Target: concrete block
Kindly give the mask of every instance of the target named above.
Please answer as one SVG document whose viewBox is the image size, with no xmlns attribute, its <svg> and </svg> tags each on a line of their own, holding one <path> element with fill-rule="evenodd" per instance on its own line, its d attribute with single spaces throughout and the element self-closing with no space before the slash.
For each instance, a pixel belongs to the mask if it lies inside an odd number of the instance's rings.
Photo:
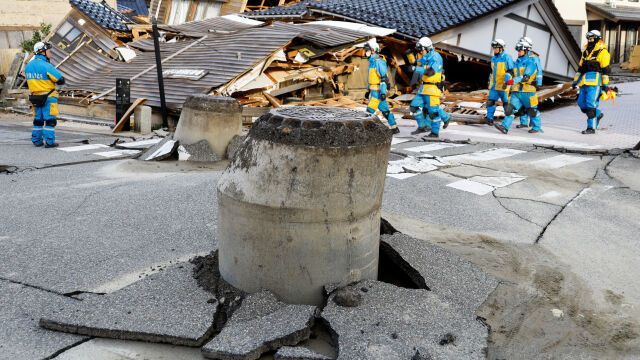
<svg viewBox="0 0 640 360">
<path fill-rule="evenodd" d="M 180 145 L 178 149 L 179 160 L 185 161 L 200 162 L 215 162 L 223 160 L 224 158 L 213 152 L 209 145 L 208 141 L 202 139 L 200 142 L 190 145 Z"/>
<path fill-rule="evenodd" d="M 374 115 L 349 109 L 314 107 L 291 107 L 274 109 L 255 124 L 218 182 L 218 196 L 219 213 L 218 236 L 220 256 L 220 272 L 225 280 L 248 293 L 267 288 L 287 303 L 320 305 L 323 301 L 322 286 L 329 283 L 347 284 L 364 279 L 376 279 L 378 274 L 378 257 L 380 226 L 380 211 L 391 142 L 391 131 Z"/>
<path fill-rule="evenodd" d="M 175 134 L 175 139 L 179 141 L 184 145 L 188 145 L 196 143 L 202 140 L 207 140 L 212 150 L 221 157 L 225 157 L 228 144 L 234 136 L 241 135 L 242 129 L 242 124 L 241 107 L 237 100 L 227 97 L 203 95 L 191 96 L 185 101 Z"/>
<path fill-rule="evenodd" d="M 431 291 L 400 288 L 393 285 L 371 280 L 362 281 L 347 288 L 361 293 L 363 302 L 359 306 L 349 307 L 338 305 L 334 299 L 335 293 L 328 298 L 322 317 L 338 342 L 338 360 L 423 359 L 484 359 L 487 345 L 488 329 L 476 319 L 460 313 L 459 309 L 440 299 Z"/>
<path fill-rule="evenodd" d="M 151 107 L 142 105 L 135 108 L 134 113 L 134 130 L 142 134 L 147 134 L 151 133 L 152 127 L 152 111 Z"/>
<path fill-rule="evenodd" d="M 176 152 L 180 142 L 173 140 L 171 136 L 167 136 L 161 141 L 156 144 L 143 153 L 141 157 L 142 161 L 158 161 L 166 159 L 174 155 Z"/>
<path fill-rule="evenodd" d="M 193 276 L 194 265 L 190 263 L 183 263 L 138 281 L 122 289 L 106 295 L 91 297 L 75 304 L 46 312 L 40 320 L 40 325 L 47 329 L 92 336 L 129 340 L 166 343 L 189 346 L 199 346 L 211 336 L 214 330 L 214 318 L 218 310 L 218 301 L 207 291 L 199 287 Z"/>
<path fill-rule="evenodd" d="M 273 294 L 267 291 L 262 291 L 247 296 L 240 307 L 232 316 L 221 332 L 211 341 L 202 348 L 203 356 L 214 359 L 231 360 L 258 359 L 263 353 L 277 349 L 285 345 L 295 345 L 304 340 L 308 339 L 310 335 L 310 330 L 314 323 L 315 307 L 306 305 L 288 305 L 277 300 Z"/>
</svg>

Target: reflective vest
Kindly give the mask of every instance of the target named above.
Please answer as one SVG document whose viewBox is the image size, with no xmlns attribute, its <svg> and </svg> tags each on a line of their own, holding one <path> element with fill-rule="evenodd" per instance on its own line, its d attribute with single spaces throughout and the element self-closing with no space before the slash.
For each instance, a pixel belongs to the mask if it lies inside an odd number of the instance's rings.
<svg viewBox="0 0 640 360">
<path fill-rule="evenodd" d="M 422 85 L 419 94 L 441 97 L 442 93 L 440 89 L 440 85 L 443 80 L 443 60 L 440 54 L 436 50 L 432 50 L 417 61 L 416 72 L 422 74 Z M 433 69 L 433 75 L 428 75 L 429 69 Z"/>
<path fill-rule="evenodd" d="M 27 84 L 32 95 L 40 95 L 48 93 L 53 90 L 49 96 L 50 97 L 56 97 L 59 95 L 55 90 L 55 84 L 63 75 L 52 65 L 48 62 L 46 57 L 42 55 L 37 55 L 25 66 L 25 73 L 27 81 Z"/>
<path fill-rule="evenodd" d="M 587 85 L 588 86 L 597 86 L 601 84 L 605 85 L 609 84 L 610 58 L 610 53 L 607 51 L 606 46 L 602 40 L 599 40 L 592 50 L 588 50 L 588 44 L 583 53 L 579 64 L 579 68 L 574 80 L 579 86 Z"/>
<path fill-rule="evenodd" d="M 512 75 L 508 72 L 514 69 L 514 63 L 512 57 L 504 51 L 498 55 L 493 56 L 491 60 L 491 67 L 492 71 L 490 76 L 489 85 L 489 90 L 506 91 L 510 87 L 505 83 L 512 79 Z"/>
<path fill-rule="evenodd" d="M 528 56 L 522 56 L 517 59 L 515 63 L 515 71 L 516 75 L 513 81 L 517 84 L 512 88 L 512 91 L 525 92 L 536 92 L 535 86 L 537 83 L 537 66 L 534 59 Z"/>
<path fill-rule="evenodd" d="M 378 54 L 374 54 L 369 58 L 368 79 L 368 85 L 367 89 L 370 91 L 380 91 L 381 93 L 386 95 L 387 85 L 383 79 L 386 80 L 387 72 L 387 64 L 384 56 Z"/>
</svg>

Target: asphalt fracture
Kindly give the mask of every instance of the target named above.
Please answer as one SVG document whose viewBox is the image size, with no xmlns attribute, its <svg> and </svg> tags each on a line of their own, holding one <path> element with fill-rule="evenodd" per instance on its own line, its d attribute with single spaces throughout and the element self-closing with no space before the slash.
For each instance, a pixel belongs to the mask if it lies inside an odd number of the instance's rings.
<svg viewBox="0 0 640 360">
<path fill-rule="evenodd" d="M 121 157 L 103 160 L 93 154 L 103 149 L 70 151 L 36 149 L 16 144 L 15 129 L 5 129 L 6 142 L 0 141 L 2 165 L 11 170 L 0 173 L 2 193 L 0 240 L 6 250 L 0 254 L 1 320 L 0 358 L 120 359 L 124 356 L 154 359 L 252 358 L 407 359 L 429 358 L 438 359 L 596 358 L 635 359 L 640 351 L 640 292 L 637 265 L 640 199 L 637 175 L 640 165 L 637 153 L 602 149 L 568 149 L 528 143 L 470 143 L 465 141 L 426 143 L 413 137 L 393 144 L 391 162 L 400 161 L 388 174 L 382 215 L 397 232 L 383 236 L 383 242 L 394 250 L 395 261 L 409 278 L 425 286 L 409 288 L 382 281 L 369 281 L 349 286 L 357 296 L 356 306 L 344 306 L 335 301 L 338 289 L 328 292 L 326 306 L 311 309 L 283 304 L 267 293 L 224 296 L 228 288 L 205 287 L 197 278 L 197 265 L 186 260 L 216 250 L 216 184 L 225 163 L 197 165 L 174 161 L 146 163 Z M 71 132 L 62 147 L 101 144 L 110 147 L 114 139 Z"/>
</svg>

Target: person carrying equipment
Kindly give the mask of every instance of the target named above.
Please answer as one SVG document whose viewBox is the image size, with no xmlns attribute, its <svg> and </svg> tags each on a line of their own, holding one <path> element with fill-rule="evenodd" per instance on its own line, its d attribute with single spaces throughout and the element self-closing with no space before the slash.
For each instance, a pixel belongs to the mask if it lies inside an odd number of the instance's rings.
<svg viewBox="0 0 640 360">
<path fill-rule="evenodd" d="M 49 63 L 52 45 L 48 42 L 39 42 L 34 45 L 34 52 L 35 56 L 25 67 L 26 80 L 31 94 L 29 99 L 33 106 L 34 117 L 32 135 L 32 143 L 38 147 L 44 145 L 48 148 L 57 147 L 58 145 L 55 141 L 55 127 L 57 123 L 56 118 L 58 114 L 58 94 L 55 89 L 56 84 L 62 85 L 66 82 L 62 75 L 54 66 Z"/>
<path fill-rule="evenodd" d="M 502 124 L 494 124 L 497 129 L 505 134 L 507 134 L 514 118 L 514 112 L 524 107 L 532 122 L 534 127 L 528 133 L 538 133 L 542 132 L 540 114 L 537 109 L 538 101 L 535 83 L 536 85 L 537 66 L 534 60 L 527 55 L 532 46 L 525 42 L 520 42 L 515 46 L 519 56 L 515 63 L 515 73 L 514 84 L 511 88 L 512 91 L 510 101 L 505 107 L 505 117 Z"/>
<path fill-rule="evenodd" d="M 368 80 L 367 92 L 364 97 L 370 99 L 367 108 L 367 112 L 373 114 L 379 109 L 390 125 L 393 134 L 398 134 L 400 131 L 396 123 L 394 115 L 390 111 L 387 100 L 388 79 L 387 76 L 387 63 L 384 57 L 379 54 L 380 48 L 375 39 L 372 39 L 363 46 L 369 61 Z"/>
<path fill-rule="evenodd" d="M 599 103 L 602 92 L 609 94 L 610 53 L 607 51 L 606 46 L 602 40 L 601 33 L 595 29 L 585 34 L 588 41 L 580 60 L 579 67 L 573 82 L 573 88 L 580 87 L 578 101 L 578 105 L 583 113 L 587 114 L 587 129 L 581 132 L 583 134 L 595 134 L 599 123 L 604 115 L 599 109 Z"/>
<path fill-rule="evenodd" d="M 489 80 L 487 108 L 487 114 L 484 121 L 489 125 L 493 125 L 496 108 L 496 101 L 501 100 L 504 108 L 509 102 L 509 88 L 514 83 L 513 78 L 515 74 L 514 68 L 515 66 L 512 57 L 504 51 L 505 43 L 503 39 L 495 39 L 491 44 L 494 54 L 491 60 L 491 72 Z"/>
<path fill-rule="evenodd" d="M 431 39 L 424 37 L 417 42 L 416 50 L 421 57 L 417 62 L 419 66 L 416 66 L 416 73 L 422 74 L 422 84 L 414 100 L 411 104 L 411 112 L 416 113 L 418 108 L 422 108 L 425 120 L 427 113 L 431 122 L 431 132 L 428 137 L 435 138 L 439 138 L 440 124 L 441 120 L 444 121 L 445 130 L 449 124 L 450 115 L 440 108 L 440 99 L 442 95 L 443 81 L 443 60 L 440 54 L 434 49 Z"/>
</svg>

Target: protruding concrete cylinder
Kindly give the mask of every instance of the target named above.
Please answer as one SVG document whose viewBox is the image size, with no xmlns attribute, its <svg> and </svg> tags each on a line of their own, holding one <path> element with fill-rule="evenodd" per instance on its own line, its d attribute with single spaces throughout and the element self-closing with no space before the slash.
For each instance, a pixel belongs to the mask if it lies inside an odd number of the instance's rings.
<svg viewBox="0 0 640 360">
<path fill-rule="evenodd" d="M 380 212 L 392 133 L 373 115 L 348 109 L 311 107 L 276 108 L 258 120 L 220 179 L 218 186 L 218 235 L 220 270 L 223 278 L 235 286 L 248 292 L 269 289 L 285 302 L 318 305 L 323 302 L 322 288 L 325 284 L 350 282 L 378 278 Z"/>
<path fill-rule="evenodd" d="M 136 132 L 143 134 L 147 134 L 151 133 L 152 129 L 152 111 L 151 107 L 142 105 L 144 106 L 137 106 L 134 111 L 134 128 Z"/>
<path fill-rule="evenodd" d="M 183 144 L 189 145 L 194 144 L 202 140 L 207 140 L 212 150 L 221 157 L 225 157 L 228 144 L 233 137 L 242 133 L 242 126 L 241 105 L 233 98 L 219 96 L 201 95 L 195 95 L 187 98 L 184 104 L 174 137 L 175 140 L 179 140 Z"/>
</svg>

